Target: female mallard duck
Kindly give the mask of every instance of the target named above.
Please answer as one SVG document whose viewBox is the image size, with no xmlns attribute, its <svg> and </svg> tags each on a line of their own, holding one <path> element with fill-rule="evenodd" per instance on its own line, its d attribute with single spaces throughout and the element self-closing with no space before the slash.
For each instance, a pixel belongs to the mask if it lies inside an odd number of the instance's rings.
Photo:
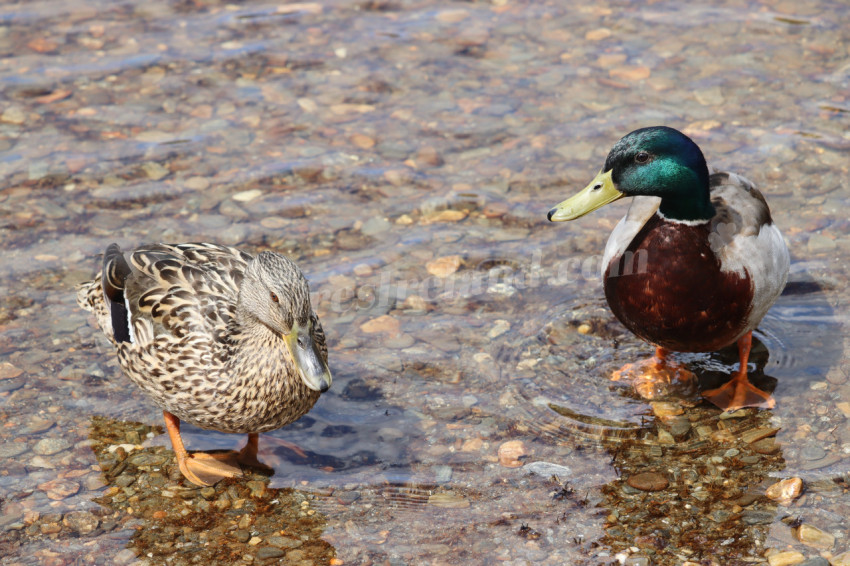
<svg viewBox="0 0 850 566">
<path fill-rule="evenodd" d="M 605 294 L 613 313 L 629 330 L 657 347 L 654 364 L 663 368 L 667 351 L 698 352 L 714 351 L 737 341 L 741 366 L 731 381 L 718 388 L 703 392 L 703 396 L 724 410 L 750 406 L 774 407 L 774 399 L 748 382 L 747 367 L 753 331 L 785 287 L 790 264 L 789 252 L 779 230 L 773 223 L 764 197 L 747 179 L 726 171 L 710 174 L 702 153 L 695 143 L 681 132 L 667 127 L 653 127 L 636 130 L 622 138 L 609 153 L 603 169 L 584 190 L 548 211 L 549 221 L 573 220 L 625 196 L 636 196 L 628 212 L 616 226 L 607 243 L 602 262 Z"/>
<path fill-rule="evenodd" d="M 116 244 L 109 245 L 104 256 L 102 272 L 93 280 L 81 285 L 77 300 L 83 308 L 94 312 L 98 325 L 116 348 L 123 371 L 161 407 L 181 472 L 193 484 L 210 485 L 222 478 L 242 475 L 237 464 L 265 467 L 257 461 L 258 434 L 289 424 L 307 413 L 331 383 L 324 333 L 310 302 L 308 284 L 298 267 L 283 255 L 265 251 L 254 257 L 237 249 L 207 243 L 148 246 L 124 254 Z M 186 453 L 179 431 L 181 419 L 205 429 L 248 434 L 248 444 L 238 453 L 214 454 Z"/>
</svg>

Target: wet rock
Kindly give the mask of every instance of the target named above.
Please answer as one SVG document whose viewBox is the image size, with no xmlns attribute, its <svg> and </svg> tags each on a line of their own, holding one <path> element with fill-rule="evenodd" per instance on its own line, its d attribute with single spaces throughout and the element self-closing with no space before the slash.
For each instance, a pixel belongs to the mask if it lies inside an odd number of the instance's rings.
<svg viewBox="0 0 850 566">
<path fill-rule="evenodd" d="M 259 548 L 256 553 L 256 558 L 260 560 L 265 560 L 283 557 L 286 553 L 282 549 L 270 546 L 265 546 Z"/>
<path fill-rule="evenodd" d="M 28 447 L 25 443 L 19 442 L 5 442 L 0 444 L 0 458 L 12 458 L 28 451 Z"/>
<path fill-rule="evenodd" d="M 92 513 L 84 511 L 74 511 L 66 514 L 63 519 L 63 524 L 75 532 L 81 535 L 85 535 L 91 533 L 98 527 L 99 521 Z"/>
<path fill-rule="evenodd" d="M 822 557 L 815 557 L 804 561 L 797 566 L 830 566 L 829 561 Z"/>
<path fill-rule="evenodd" d="M 283 536 L 279 536 L 273 535 L 266 538 L 266 542 L 270 545 L 276 547 L 286 549 L 292 549 L 300 547 L 304 544 L 302 541 L 292 538 Z"/>
<path fill-rule="evenodd" d="M 170 172 L 167 168 L 156 162 L 146 162 L 141 165 L 141 167 L 147 177 L 152 180 L 156 181 L 160 180 L 169 174 Z"/>
<path fill-rule="evenodd" d="M 19 368 L 8 362 L 2 362 L 0 365 L 0 379 L 6 379 L 13 378 L 17 377 L 23 373 L 23 370 Z"/>
<path fill-rule="evenodd" d="M 334 494 L 336 501 L 343 505 L 350 505 L 356 501 L 360 498 L 360 493 L 355 491 L 341 491 Z"/>
<path fill-rule="evenodd" d="M 505 320 L 500 319 L 495 321 L 492 328 L 488 332 L 487 336 L 492 339 L 501 336 L 511 328 L 511 324 Z"/>
<path fill-rule="evenodd" d="M 467 508 L 471 505 L 468 500 L 462 496 L 449 492 L 437 493 L 428 497 L 428 504 L 438 507 L 445 508 Z"/>
<path fill-rule="evenodd" d="M 750 447 L 753 451 L 759 454 L 769 455 L 776 454 L 780 449 L 780 445 L 776 442 L 775 438 L 769 437 L 771 438 L 765 438 L 752 443 Z"/>
<path fill-rule="evenodd" d="M 360 330 L 367 334 L 378 333 L 385 333 L 395 335 L 399 333 L 400 329 L 400 324 L 399 320 L 389 315 L 383 315 L 370 320 L 360 325 Z"/>
<path fill-rule="evenodd" d="M 525 447 L 522 441 L 518 440 L 513 440 L 502 443 L 498 450 L 498 455 L 499 463 L 505 467 L 514 468 L 522 466 L 522 462 L 520 460 L 526 453 Z"/>
<path fill-rule="evenodd" d="M 61 500 L 75 494 L 79 491 L 80 487 L 78 483 L 65 479 L 55 479 L 38 485 L 39 489 L 46 492 L 48 498 L 54 500 Z"/>
<path fill-rule="evenodd" d="M 684 410 L 680 404 L 671 402 L 656 401 L 650 403 L 654 415 L 662 419 L 666 419 L 683 414 Z"/>
<path fill-rule="evenodd" d="M 765 427 L 750 429 L 740 435 L 741 439 L 744 443 L 751 444 L 755 442 L 774 435 L 780 430 L 779 428 Z"/>
<path fill-rule="evenodd" d="M 801 524 L 795 531 L 796 538 L 802 543 L 808 546 L 822 550 L 830 550 L 834 545 L 835 541 L 835 537 L 829 533 L 825 532 L 814 526 L 809 524 Z"/>
<path fill-rule="evenodd" d="M 234 539 L 241 543 L 247 543 L 251 537 L 251 533 L 246 529 L 238 529 L 233 531 L 232 535 Z"/>
<path fill-rule="evenodd" d="M 565 466 L 543 461 L 537 461 L 525 465 L 523 469 L 524 470 L 545 478 L 549 478 L 555 476 L 562 480 L 572 477 L 573 473 L 571 469 Z"/>
<path fill-rule="evenodd" d="M 767 557 L 769 566 L 790 566 L 799 564 L 805 560 L 805 556 L 797 551 L 786 551 L 773 554 Z"/>
<path fill-rule="evenodd" d="M 266 482 L 255 480 L 245 483 L 246 487 L 250 490 L 250 496 L 254 498 L 261 498 L 265 495 L 266 491 Z"/>
<path fill-rule="evenodd" d="M 361 228 L 361 232 L 365 235 L 371 236 L 379 234 L 388 230 L 391 225 L 389 221 L 382 217 L 373 217 L 366 221 Z"/>
<path fill-rule="evenodd" d="M 742 516 L 743 523 L 750 525 L 767 524 L 771 524 L 774 518 L 774 513 L 770 511 L 752 510 L 745 510 Z"/>
<path fill-rule="evenodd" d="M 770 486 L 766 491 L 766 496 L 770 499 L 776 501 L 780 504 L 785 506 L 789 505 L 802 493 L 803 483 L 800 478 L 789 478 L 776 483 Z"/>
<path fill-rule="evenodd" d="M 437 277 L 443 278 L 456 272 L 459 268 L 461 264 L 461 257 L 457 255 L 453 255 L 449 256 L 441 257 L 427 263 L 426 266 L 428 273 Z"/>
<path fill-rule="evenodd" d="M 848 551 L 833 557 L 830 561 L 830 566 L 850 566 L 850 551 Z"/>
<path fill-rule="evenodd" d="M 630 476 L 627 480 L 627 484 L 632 487 L 641 491 L 646 491 L 651 492 L 664 490 L 668 487 L 669 482 L 665 476 L 657 472 L 645 472 Z"/>
<path fill-rule="evenodd" d="M 826 451 L 821 447 L 815 444 L 806 444 L 802 449 L 800 453 L 803 458 L 807 460 L 820 460 L 826 456 Z"/>
</svg>

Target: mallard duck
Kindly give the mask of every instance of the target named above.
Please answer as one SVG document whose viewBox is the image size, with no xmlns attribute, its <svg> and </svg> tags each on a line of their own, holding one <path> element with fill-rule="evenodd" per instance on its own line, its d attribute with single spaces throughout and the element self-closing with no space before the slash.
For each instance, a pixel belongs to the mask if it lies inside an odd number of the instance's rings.
<svg viewBox="0 0 850 566">
<path fill-rule="evenodd" d="M 750 383 L 746 373 L 753 331 L 784 289 L 790 266 L 789 251 L 762 195 L 747 179 L 730 172 L 710 172 L 700 148 L 688 137 L 675 129 L 660 126 L 634 130 L 614 145 L 602 169 L 585 189 L 551 209 L 547 215 L 550 221 L 573 220 L 625 196 L 635 196 L 627 214 L 619 222 L 608 239 L 602 262 L 605 296 L 615 316 L 633 333 L 656 346 L 656 356 L 649 365 L 665 366 L 668 351 L 689 352 L 710 352 L 737 342 L 741 364 L 731 380 L 718 388 L 701 392 L 704 397 L 727 411 L 748 406 L 774 407 L 773 397 Z"/>
<path fill-rule="evenodd" d="M 311 306 L 307 281 L 295 263 L 280 254 L 265 251 L 254 257 L 238 249 L 207 243 L 146 245 L 126 254 L 114 243 L 104 253 L 102 272 L 79 288 L 78 303 L 94 313 L 97 323 L 116 348 L 120 365 L 127 376 L 161 407 L 180 470 L 188 480 L 199 486 L 211 485 L 222 478 L 241 476 L 239 464 L 266 469 L 257 459 L 258 434 L 287 425 L 307 413 L 333 382 L 327 363 L 327 350 L 322 326 Z M 181 420 L 205 429 L 234 433 L 248 433 L 248 442 L 241 451 L 222 454 L 187 453 L 180 435 Z"/>
</svg>

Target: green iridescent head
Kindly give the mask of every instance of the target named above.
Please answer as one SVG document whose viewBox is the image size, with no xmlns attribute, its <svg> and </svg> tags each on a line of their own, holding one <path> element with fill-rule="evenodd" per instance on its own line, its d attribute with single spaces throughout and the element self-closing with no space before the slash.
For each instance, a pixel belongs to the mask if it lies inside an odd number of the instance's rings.
<svg viewBox="0 0 850 566">
<path fill-rule="evenodd" d="M 616 143 L 609 153 L 603 169 L 584 190 L 550 210 L 548 216 L 551 221 L 572 220 L 625 196 L 656 196 L 662 199 L 659 211 L 668 219 L 688 221 L 709 220 L 715 213 L 709 197 L 709 175 L 707 166 L 701 150 L 690 138 L 673 128 L 657 126 L 634 130 Z"/>
</svg>

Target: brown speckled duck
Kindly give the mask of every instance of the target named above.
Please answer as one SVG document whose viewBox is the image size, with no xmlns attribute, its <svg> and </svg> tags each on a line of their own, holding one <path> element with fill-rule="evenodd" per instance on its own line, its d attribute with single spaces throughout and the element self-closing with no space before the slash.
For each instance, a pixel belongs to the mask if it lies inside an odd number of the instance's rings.
<svg viewBox="0 0 850 566">
<path fill-rule="evenodd" d="M 656 346 L 656 357 L 637 365 L 636 377 L 652 393 L 656 381 L 688 371 L 668 371 L 667 351 L 709 352 L 737 342 L 741 364 L 731 380 L 717 389 L 701 392 L 704 397 L 727 411 L 748 406 L 773 407 L 775 400 L 748 381 L 747 368 L 753 331 L 784 289 L 790 266 L 789 251 L 762 195 L 747 179 L 733 173 L 723 172 L 710 173 L 701 150 L 690 138 L 675 129 L 660 126 L 632 131 L 613 146 L 601 171 L 582 192 L 552 208 L 547 216 L 553 221 L 573 220 L 627 195 L 635 197 L 629 210 L 610 235 L 602 261 L 605 295 L 614 315 L 633 333 Z"/>
<path fill-rule="evenodd" d="M 311 306 L 307 281 L 295 263 L 280 254 L 264 251 L 255 257 L 234 248 L 205 243 L 147 245 L 126 253 L 113 243 L 105 251 L 102 273 L 79 287 L 78 303 L 95 314 L 99 327 L 115 346 L 123 372 L 161 407 L 180 469 L 187 479 L 197 485 L 210 485 L 223 478 L 242 475 L 238 464 L 266 468 L 257 460 L 258 434 L 290 424 L 308 412 L 333 381 L 327 365 L 327 349 L 321 324 Z M 242 451 L 220 454 L 186 453 L 178 428 L 181 420 L 205 429 L 250 435 Z"/>
</svg>

